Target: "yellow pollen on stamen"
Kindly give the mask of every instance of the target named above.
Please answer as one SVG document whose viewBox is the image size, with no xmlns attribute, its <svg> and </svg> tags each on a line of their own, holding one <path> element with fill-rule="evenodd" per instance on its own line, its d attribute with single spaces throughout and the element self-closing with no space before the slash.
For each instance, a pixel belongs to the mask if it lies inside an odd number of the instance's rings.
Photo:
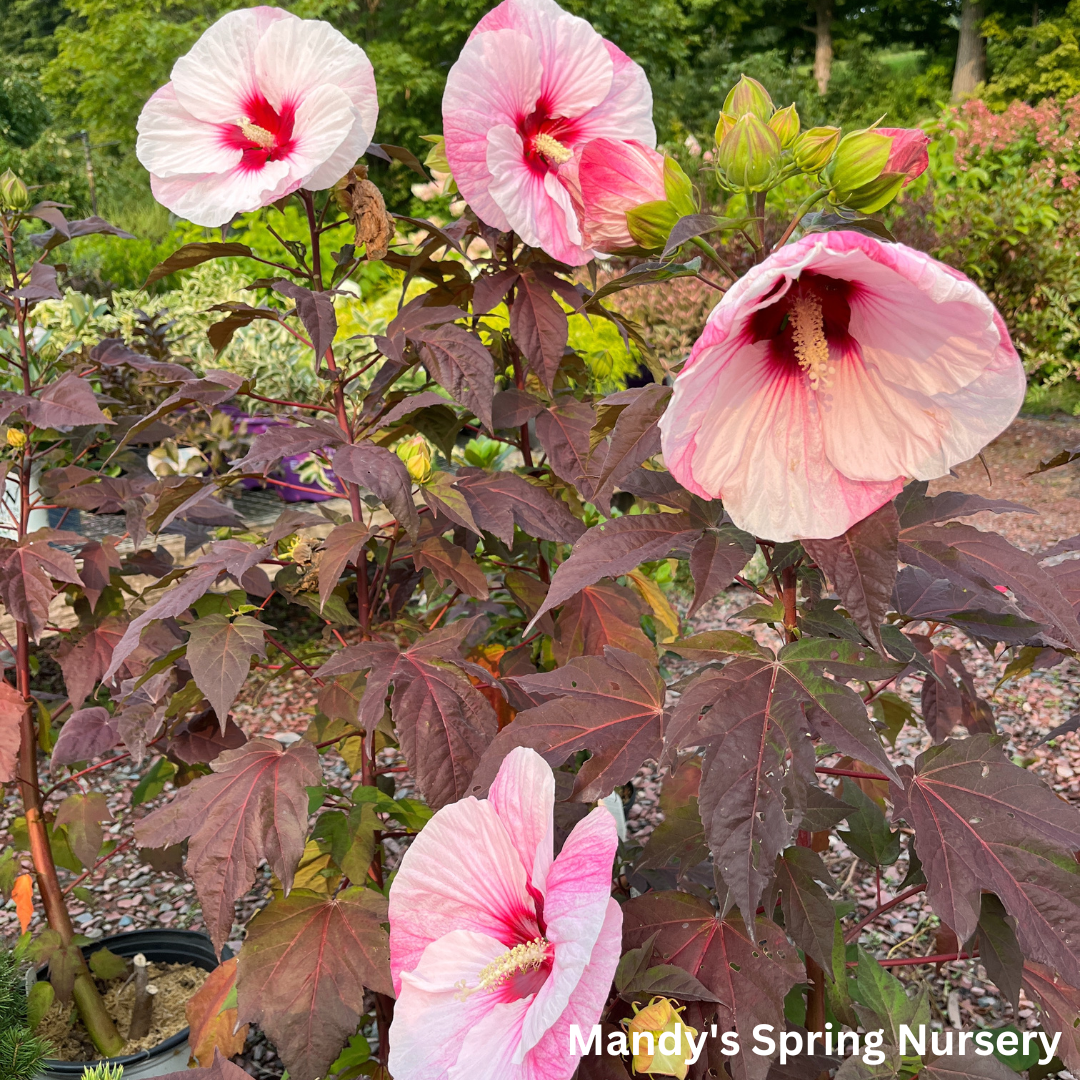
<svg viewBox="0 0 1080 1080">
<path fill-rule="evenodd" d="M 272 149 L 275 144 L 275 136 L 269 131 L 245 118 L 241 117 L 236 121 L 245 138 L 266 149 Z"/>
<path fill-rule="evenodd" d="M 482 989 L 493 991 L 505 980 L 517 974 L 539 969 L 547 957 L 549 944 L 545 939 L 538 937 L 528 942 L 514 946 L 482 969 L 478 975 L 477 990 Z"/>
<path fill-rule="evenodd" d="M 825 335 L 821 301 L 813 294 L 795 296 L 791 310 L 792 335 L 795 353 L 800 367 L 806 372 L 811 388 L 815 391 L 829 387 L 831 368 L 828 342 Z"/>
<path fill-rule="evenodd" d="M 560 165 L 569 161 L 574 156 L 572 151 L 549 134 L 541 133 L 534 137 L 534 147 L 541 154 L 556 164 Z"/>
</svg>

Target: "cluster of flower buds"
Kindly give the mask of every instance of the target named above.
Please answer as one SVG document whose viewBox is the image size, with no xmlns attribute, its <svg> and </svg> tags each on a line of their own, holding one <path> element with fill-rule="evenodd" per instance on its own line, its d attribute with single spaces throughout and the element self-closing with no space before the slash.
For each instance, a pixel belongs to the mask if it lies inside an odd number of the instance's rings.
<svg viewBox="0 0 1080 1080">
<path fill-rule="evenodd" d="M 817 178 L 829 188 L 832 203 L 871 214 L 883 207 L 928 166 L 928 138 L 922 130 L 872 127 L 841 136 L 839 127 L 816 127 L 803 131 L 795 105 L 777 110 L 766 88 L 745 74 L 728 94 L 715 131 L 717 145 L 716 160 L 721 181 L 732 191 L 757 192 L 768 190 L 800 172 Z"/>
<path fill-rule="evenodd" d="M 11 169 L 7 169 L 0 177 L 0 209 L 20 211 L 28 208 L 32 202 L 26 184 Z"/>
<path fill-rule="evenodd" d="M 396 448 L 397 455 L 405 465 L 410 477 L 414 482 L 422 484 L 429 479 L 432 471 L 432 460 L 430 447 L 423 435 L 418 434 L 398 444 Z"/>
</svg>

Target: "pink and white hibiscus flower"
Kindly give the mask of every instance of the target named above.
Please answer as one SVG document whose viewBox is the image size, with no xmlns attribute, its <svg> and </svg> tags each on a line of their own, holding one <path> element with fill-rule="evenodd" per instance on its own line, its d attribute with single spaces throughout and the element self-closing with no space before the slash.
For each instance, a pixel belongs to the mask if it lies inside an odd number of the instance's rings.
<svg viewBox="0 0 1080 1080">
<path fill-rule="evenodd" d="M 673 397 L 660 423 L 665 464 L 682 485 L 705 498 L 720 498 L 737 526 L 773 541 L 837 536 L 897 495 L 906 479 L 933 479 L 973 456 L 1011 422 L 1023 401 L 1026 375 L 1002 320 L 985 294 L 961 273 L 905 245 L 884 243 L 857 231 L 811 234 L 775 252 L 735 284 L 718 304 L 675 382 Z"/>
<path fill-rule="evenodd" d="M 504 0 L 478 23 L 448 76 L 443 102 L 445 146 L 448 163 L 461 193 L 484 222 L 503 231 L 514 230 L 526 244 L 542 248 L 552 257 L 572 265 L 583 265 L 593 256 L 582 235 L 572 199 L 581 147 L 594 138 L 631 139 L 655 147 L 651 90 L 643 70 L 583 20 L 562 10 L 553 0 Z"/>
<path fill-rule="evenodd" d="M 570 1026 L 575 1023 L 585 1033 L 597 1022 L 607 999 L 621 950 L 622 912 L 610 895 L 612 865 L 617 846 L 616 824 L 608 810 L 598 807 L 574 828 L 557 858 L 553 858 L 554 777 L 548 764 L 532 749 L 518 747 L 504 761 L 485 801 L 469 797 L 438 811 L 410 847 L 392 884 L 389 900 L 391 967 L 397 999 L 390 1035 L 389 1070 L 396 1080 L 570 1080 L 581 1054 L 571 1053 Z"/>
<path fill-rule="evenodd" d="M 150 173 L 154 198 L 174 212 L 198 225 L 217 226 L 229 222 L 236 214 L 261 208 L 300 188 L 326 189 L 343 177 L 371 142 L 379 109 L 372 66 L 363 50 L 325 22 L 301 19 L 279 8 L 259 7 L 230 12 L 217 21 L 173 67 L 171 80 L 150 98 L 138 119 L 137 157 Z"/>
</svg>

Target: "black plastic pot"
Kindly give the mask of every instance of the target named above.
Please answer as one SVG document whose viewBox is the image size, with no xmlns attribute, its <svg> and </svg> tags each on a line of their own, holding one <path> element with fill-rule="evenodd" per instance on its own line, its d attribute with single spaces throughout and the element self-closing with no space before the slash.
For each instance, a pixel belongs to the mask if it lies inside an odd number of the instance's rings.
<svg viewBox="0 0 1080 1080">
<path fill-rule="evenodd" d="M 83 954 L 88 958 L 96 951 L 105 946 L 121 957 L 130 958 L 142 952 L 151 962 L 188 963 L 211 972 L 219 963 L 209 938 L 202 933 L 182 930 L 153 929 L 133 932 L 100 939 L 83 948 Z M 155 1047 L 135 1054 L 108 1059 L 109 1063 L 124 1066 L 124 1080 L 165 1075 L 186 1069 L 189 1056 L 188 1043 L 189 1028 L 184 1029 Z M 86 1067 L 103 1062 L 82 1062 L 47 1059 L 37 1080 L 78 1080 Z M 47 969 L 39 971 L 39 980 L 47 977 Z M 229 954 L 227 948 L 223 953 L 223 960 Z"/>
</svg>

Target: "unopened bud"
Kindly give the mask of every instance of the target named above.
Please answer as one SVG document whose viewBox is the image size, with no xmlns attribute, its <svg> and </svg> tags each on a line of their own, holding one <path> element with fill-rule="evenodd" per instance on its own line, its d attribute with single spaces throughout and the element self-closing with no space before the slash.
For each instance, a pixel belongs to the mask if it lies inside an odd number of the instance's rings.
<svg viewBox="0 0 1080 1080">
<path fill-rule="evenodd" d="M 778 135 L 752 112 L 743 115 L 719 145 L 717 153 L 718 163 L 729 185 L 734 188 L 752 191 L 764 190 L 775 177 L 778 167 L 782 148 Z"/>
<path fill-rule="evenodd" d="M 804 132 L 795 139 L 792 147 L 794 162 L 803 172 L 814 174 L 821 172 L 829 163 L 838 146 L 841 129 L 832 127 L 814 127 Z"/>
<path fill-rule="evenodd" d="M 411 478 L 417 483 L 423 483 L 429 479 L 432 471 L 431 452 L 426 439 L 421 435 L 417 435 L 397 445 L 396 451 L 399 457 L 404 463 Z"/>
<path fill-rule="evenodd" d="M 664 161 L 664 186 L 667 199 L 680 217 L 696 213 L 698 209 L 692 182 L 676 160 L 671 157 L 666 157 Z"/>
<path fill-rule="evenodd" d="M 682 1010 L 675 1007 L 670 999 L 659 997 L 653 999 L 643 1010 L 634 1005 L 636 1015 L 628 1021 L 623 1021 L 627 1026 L 634 1074 L 647 1073 L 653 1076 L 670 1076 L 685 1080 L 689 1070 L 691 1053 L 688 1039 L 696 1038 L 697 1030 L 683 1023 L 680 1014 Z"/>
<path fill-rule="evenodd" d="M 714 141 L 718 145 L 722 142 L 724 138 L 733 128 L 737 122 L 737 118 L 721 111 L 714 133 Z"/>
<path fill-rule="evenodd" d="M 723 106 L 723 112 L 738 119 L 747 114 L 752 114 L 765 123 L 770 119 L 775 110 L 771 97 L 763 85 L 756 80 L 744 74 L 729 92 Z"/>
<path fill-rule="evenodd" d="M 424 165 L 433 172 L 450 174 L 450 169 L 445 149 L 445 138 L 441 136 L 423 136 L 424 140 L 430 142 L 432 146 L 424 160 Z"/>
<path fill-rule="evenodd" d="M 837 189 L 842 192 L 850 192 L 877 179 L 886 167 L 893 140 L 871 128 L 849 133 L 841 139 L 834 160 L 832 177 Z"/>
<path fill-rule="evenodd" d="M 884 173 L 876 179 L 850 192 L 834 191 L 832 201 L 866 214 L 872 214 L 883 208 L 895 199 L 905 184 L 906 176 L 902 173 Z"/>
<path fill-rule="evenodd" d="M 786 149 L 799 135 L 801 124 L 796 106 L 793 104 L 783 109 L 777 110 L 768 121 L 768 125 L 779 137 L 782 147 Z"/>
<path fill-rule="evenodd" d="M 27 442 L 27 437 L 25 433 L 20 430 L 13 428 L 8 428 L 6 434 L 7 443 L 11 447 L 18 449 L 22 448 Z"/>
<path fill-rule="evenodd" d="M 0 201 L 4 209 L 23 210 L 30 206 L 30 198 L 27 186 L 11 169 L 7 169 L 0 177 Z"/>
</svg>

